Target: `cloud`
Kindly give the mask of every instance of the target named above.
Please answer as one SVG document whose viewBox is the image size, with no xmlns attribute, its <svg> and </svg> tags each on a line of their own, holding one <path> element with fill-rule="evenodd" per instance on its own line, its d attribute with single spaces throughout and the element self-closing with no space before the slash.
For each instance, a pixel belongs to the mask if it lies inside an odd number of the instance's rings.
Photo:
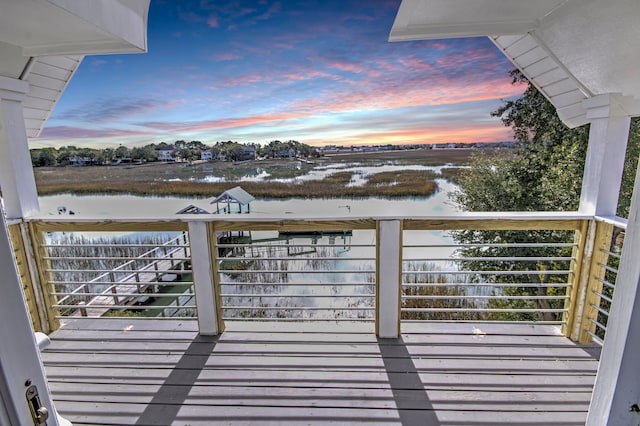
<svg viewBox="0 0 640 426">
<path fill-rule="evenodd" d="M 328 65 L 328 68 L 332 68 L 337 69 L 342 71 L 346 71 L 358 74 L 361 73 L 368 71 L 362 66 L 360 66 L 350 63 L 333 63 Z"/>
<path fill-rule="evenodd" d="M 142 114 L 161 106 L 169 106 L 171 102 L 165 101 L 159 101 L 151 99 L 130 99 L 124 98 L 112 98 L 93 102 L 89 105 L 85 105 L 56 114 L 55 119 L 65 121 L 73 121 L 90 123 L 99 122 L 103 123 L 116 121 L 128 118 L 134 115 Z"/>
<path fill-rule="evenodd" d="M 178 15 L 180 19 L 189 23 L 201 23 L 205 21 L 205 18 L 197 13 L 193 12 L 188 12 L 180 10 L 179 9 L 178 14 Z"/>
<path fill-rule="evenodd" d="M 275 2 L 263 13 L 255 18 L 258 20 L 267 20 L 281 11 L 282 6 L 280 2 Z"/>
<path fill-rule="evenodd" d="M 219 28 L 219 21 L 217 16 L 213 15 L 207 19 L 207 25 L 212 28 Z"/>
<path fill-rule="evenodd" d="M 292 113 L 275 113 L 271 114 L 248 115 L 243 117 L 226 118 L 213 120 L 207 120 L 188 122 L 143 122 L 138 125 L 153 129 L 175 133 L 186 132 L 208 131 L 215 130 L 262 125 L 272 125 L 292 120 L 296 120 L 305 117 L 303 115 Z"/>
<path fill-rule="evenodd" d="M 243 57 L 237 54 L 233 53 L 221 53 L 223 54 L 216 55 L 215 58 L 216 61 L 230 61 L 242 59 Z"/>
<path fill-rule="evenodd" d="M 93 58 L 90 62 L 92 66 L 96 67 L 108 64 L 108 61 L 104 59 L 97 58 Z"/>
<path fill-rule="evenodd" d="M 149 134 L 148 132 L 132 130 L 116 129 L 89 129 L 81 127 L 65 126 L 55 126 L 53 127 L 46 127 L 41 134 L 41 138 L 46 139 L 87 139 L 123 137 L 143 135 Z"/>
<path fill-rule="evenodd" d="M 269 79 L 269 78 L 259 74 L 250 74 L 252 75 L 247 75 L 231 78 L 226 80 L 222 85 L 226 87 L 231 87 L 250 84 L 259 83 Z"/>
</svg>

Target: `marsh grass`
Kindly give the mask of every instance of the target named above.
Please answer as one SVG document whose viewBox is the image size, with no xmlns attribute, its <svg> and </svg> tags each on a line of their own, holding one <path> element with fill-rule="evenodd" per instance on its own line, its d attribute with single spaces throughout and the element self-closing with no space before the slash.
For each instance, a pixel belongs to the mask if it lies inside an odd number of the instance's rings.
<svg viewBox="0 0 640 426">
<path fill-rule="evenodd" d="M 440 177 L 445 179 L 452 183 L 457 184 L 461 176 L 466 172 L 467 168 L 452 167 L 450 168 L 445 168 L 441 169 L 441 175 Z"/>
<path fill-rule="evenodd" d="M 368 167 L 382 166 L 386 164 L 403 165 L 417 164 L 428 166 L 446 164 L 467 165 L 473 150 L 467 149 L 451 150 L 416 150 L 343 154 L 315 160 L 315 164 L 309 164 L 294 160 L 262 160 L 234 164 L 227 162 L 200 163 L 192 166 L 176 163 L 155 163 L 121 166 L 61 167 L 34 168 L 39 195 L 50 195 L 63 193 L 116 195 L 121 193 L 148 196 L 209 197 L 239 185 L 257 198 L 333 198 L 356 197 L 426 197 L 434 194 L 437 190 L 434 173 L 407 170 L 399 172 L 386 172 L 370 175 L 368 184 L 358 186 L 348 186 L 353 176 L 352 172 L 336 172 L 321 180 L 305 181 L 295 179 L 305 175 L 316 166 L 357 164 Z M 259 181 L 248 179 L 265 173 L 269 175 L 267 179 Z M 213 176 L 218 182 L 209 183 L 202 180 Z M 289 184 L 276 179 L 293 179 Z M 456 172 L 447 170 L 447 178 Z"/>
<path fill-rule="evenodd" d="M 429 172 L 404 171 L 395 177 L 394 185 L 388 177 L 374 178 L 378 175 L 370 175 L 370 181 L 362 186 L 345 186 L 351 179 L 351 172 L 339 172 L 321 180 L 304 181 L 287 183 L 266 181 L 252 182 L 230 182 L 212 183 L 185 181 L 137 180 L 136 181 L 76 179 L 70 180 L 42 179 L 37 182 L 39 195 L 50 195 L 63 193 L 116 195 L 117 194 L 131 194 L 157 196 L 209 197 L 215 194 L 219 194 L 239 184 L 249 193 L 258 198 L 332 198 L 377 196 L 386 197 L 431 196 L 437 191 L 437 184 L 430 177 Z M 376 180 L 371 184 L 371 178 Z"/>
</svg>

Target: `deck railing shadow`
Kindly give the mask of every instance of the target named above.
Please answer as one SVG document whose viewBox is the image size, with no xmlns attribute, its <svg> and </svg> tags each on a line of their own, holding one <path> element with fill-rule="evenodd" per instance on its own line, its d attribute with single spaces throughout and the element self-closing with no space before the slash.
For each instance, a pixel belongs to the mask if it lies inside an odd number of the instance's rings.
<svg viewBox="0 0 640 426">
<path fill-rule="evenodd" d="M 179 411 L 188 397 L 192 388 L 196 383 L 219 339 L 218 336 L 209 336 L 197 335 L 188 347 L 169 375 L 146 407 L 136 423 L 138 425 L 173 425 Z M 171 404 L 166 402 L 171 400 Z"/>
<path fill-rule="evenodd" d="M 389 381 L 402 426 L 416 425 L 437 426 L 441 425 L 435 412 L 416 367 L 402 337 L 389 339 L 377 339 L 380 352 Z"/>
</svg>

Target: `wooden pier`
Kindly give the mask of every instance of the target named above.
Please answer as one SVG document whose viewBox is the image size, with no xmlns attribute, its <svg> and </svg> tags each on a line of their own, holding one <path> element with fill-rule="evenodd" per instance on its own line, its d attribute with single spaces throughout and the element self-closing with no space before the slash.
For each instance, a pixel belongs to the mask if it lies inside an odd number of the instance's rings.
<svg viewBox="0 0 640 426">
<path fill-rule="evenodd" d="M 159 285 L 164 285 L 176 280 L 178 274 L 188 273 L 190 269 L 190 250 L 188 246 L 174 246 L 174 241 L 183 237 L 178 237 L 125 262 L 117 267 L 103 273 L 87 283 L 80 286 L 73 292 L 76 296 L 84 296 L 85 300 L 79 303 L 79 309 L 71 316 L 100 317 L 112 309 L 124 306 L 132 306 L 157 293 Z M 91 286 L 104 282 L 109 283 L 107 288 L 97 294 L 91 292 Z M 61 299 L 59 305 L 64 305 L 65 299 Z"/>
</svg>

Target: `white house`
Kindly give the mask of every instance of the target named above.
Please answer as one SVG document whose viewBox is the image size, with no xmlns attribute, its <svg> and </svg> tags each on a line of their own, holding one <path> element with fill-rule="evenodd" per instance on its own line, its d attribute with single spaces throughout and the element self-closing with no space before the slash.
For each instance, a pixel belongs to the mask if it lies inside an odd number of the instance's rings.
<svg viewBox="0 0 640 426">
<path fill-rule="evenodd" d="M 172 146 L 171 148 L 160 149 L 156 152 L 158 152 L 158 160 L 161 161 L 175 161 L 176 159 L 172 154 L 173 150 Z"/>
</svg>

